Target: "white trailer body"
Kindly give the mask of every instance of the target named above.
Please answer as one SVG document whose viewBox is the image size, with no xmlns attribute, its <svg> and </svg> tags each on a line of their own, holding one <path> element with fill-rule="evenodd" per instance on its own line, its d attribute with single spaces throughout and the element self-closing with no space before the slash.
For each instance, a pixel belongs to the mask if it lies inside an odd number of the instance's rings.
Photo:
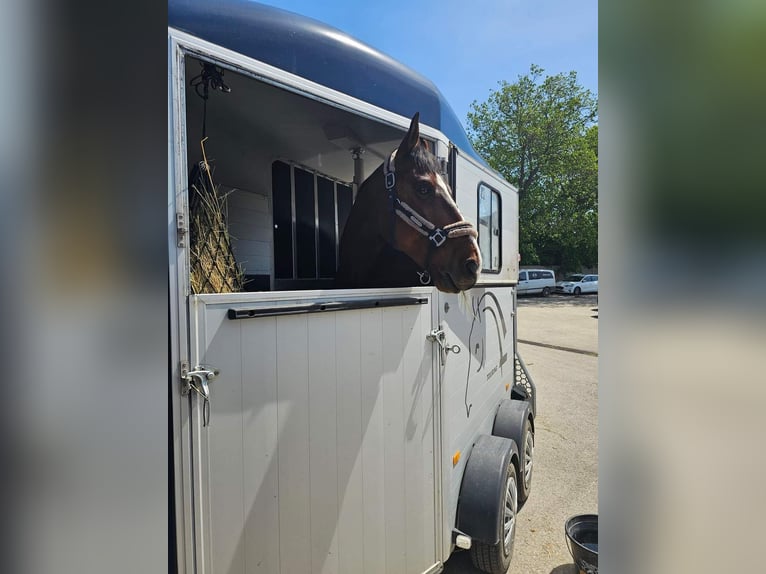
<svg viewBox="0 0 766 574">
<path fill-rule="evenodd" d="M 443 161 L 463 215 L 478 226 L 485 267 L 475 288 L 456 296 L 429 287 L 339 290 L 323 270 L 333 261 L 332 249 L 323 251 L 321 233 L 334 233 L 335 263 L 344 201 L 398 143 L 409 124 L 408 116 L 269 63 L 195 31 L 195 19 L 214 24 L 215 9 L 202 2 L 169 2 L 169 172 L 168 205 L 171 317 L 171 371 L 174 527 L 179 573 L 438 573 L 456 546 L 490 542 L 496 525 L 461 534 L 461 522 L 472 529 L 471 502 L 461 503 L 466 467 L 479 437 L 497 434 L 521 473 L 531 470 L 531 446 L 498 431 L 498 408 L 512 397 L 527 405 L 523 422 L 533 425 L 534 389 L 516 353 L 515 286 L 518 275 L 518 199 L 516 190 L 474 156 L 454 135 L 421 121 L 421 133 Z M 198 158 L 205 128 L 207 158 L 215 163 L 216 177 L 228 194 L 228 218 L 237 260 L 257 290 L 223 294 L 192 294 L 189 277 L 189 171 Z M 231 94 L 217 94 L 204 105 L 189 83 L 206 63 L 223 68 Z M 314 272 L 305 273 L 306 247 L 296 234 L 301 215 L 296 197 L 302 184 L 313 193 L 314 242 L 308 246 Z M 278 11 L 252 5 L 237 25 L 268 27 Z"/>
</svg>

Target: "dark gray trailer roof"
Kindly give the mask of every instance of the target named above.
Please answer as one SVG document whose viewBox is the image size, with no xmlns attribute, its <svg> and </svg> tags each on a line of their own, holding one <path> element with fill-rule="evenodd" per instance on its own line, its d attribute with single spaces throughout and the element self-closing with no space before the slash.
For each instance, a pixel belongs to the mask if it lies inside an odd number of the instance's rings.
<svg viewBox="0 0 766 574">
<path fill-rule="evenodd" d="M 313 19 L 247 0 L 168 0 L 168 26 L 240 53 L 393 112 L 408 117 L 419 111 L 421 122 L 441 130 L 460 150 L 486 165 L 472 147 L 456 115 L 434 84 L 408 67 L 336 29 Z"/>
</svg>

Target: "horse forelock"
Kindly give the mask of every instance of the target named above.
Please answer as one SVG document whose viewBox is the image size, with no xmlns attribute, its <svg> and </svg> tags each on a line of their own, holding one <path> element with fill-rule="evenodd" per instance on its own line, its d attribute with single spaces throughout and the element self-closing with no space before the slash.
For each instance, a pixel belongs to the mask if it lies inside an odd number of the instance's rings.
<svg viewBox="0 0 766 574">
<path fill-rule="evenodd" d="M 447 207 L 447 211 L 452 213 L 447 216 L 447 221 L 441 221 L 437 214 L 441 212 L 442 216 L 447 215 L 437 207 L 438 201 L 423 213 L 427 218 L 437 216 L 433 221 L 436 225 L 445 225 L 463 220 L 463 216 L 454 199 L 450 187 L 441 171 L 442 167 L 438 159 L 426 146 L 419 142 L 407 155 L 404 164 L 399 168 L 409 170 L 416 180 L 426 180 L 430 182 L 437 192 L 437 196 L 443 207 Z M 387 169 L 396 170 L 395 161 L 401 159 L 401 148 L 392 152 L 391 156 L 383 165 L 384 174 Z M 450 216 L 457 217 L 456 221 L 451 220 Z"/>
<path fill-rule="evenodd" d="M 422 145 L 416 145 L 410 153 L 410 157 L 413 161 L 415 174 L 416 173 L 420 175 L 431 173 L 439 174 L 440 170 L 440 165 L 436 157 Z"/>
<path fill-rule="evenodd" d="M 435 186 L 443 191 L 449 203 L 457 209 L 457 206 L 452 199 L 451 191 L 441 173 L 441 166 L 436 156 L 429 151 L 425 146 L 417 145 L 412 151 L 410 156 L 414 164 L 414 173 L 417 175 L 429 175 Z"/>
</svg>

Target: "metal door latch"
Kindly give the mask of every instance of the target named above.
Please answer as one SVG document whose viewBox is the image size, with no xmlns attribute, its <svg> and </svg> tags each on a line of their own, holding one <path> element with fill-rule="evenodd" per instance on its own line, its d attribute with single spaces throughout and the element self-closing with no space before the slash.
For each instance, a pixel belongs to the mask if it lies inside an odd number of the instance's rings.
<svg viewBox="0 0 766 574">
<path fill-rule="evenodd" d="M 446 343 L 446 336 L 445 332 L 441 329 L 434 329 L 425 337 L 429 340 L 437 343 L 445 354 L 451 352 L 458 354 L 460 353 L 461 349 L 458 345 L 451 345 L 451 346 Z"/>
<path fill-rule="evenodd" d="M 220 370 L 204 365 L 199 365 L 192 371 L 188 371 L 188 365 L 184 362 L 181 366 L 181 377 L 183 381 L 182 394 L 186 395 L 193 391 L 197 393 L 203 400 L 203 426 L 208 426 L 210 415 L 210 409 L 209 405 L 210 397 L 209 383 L 219 375 Z"/>
</svg>

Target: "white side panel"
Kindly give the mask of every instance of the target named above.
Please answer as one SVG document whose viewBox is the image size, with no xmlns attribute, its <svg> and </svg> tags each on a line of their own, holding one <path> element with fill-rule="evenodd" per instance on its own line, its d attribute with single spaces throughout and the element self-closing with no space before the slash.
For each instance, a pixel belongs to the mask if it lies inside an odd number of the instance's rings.
<svg viewBox="0 0 766 574">
<path fill-rule="evenodd" d="M 278 459 L 277 440 L 280 428 L 277 377 L 277 353 L 276 318 L 264 318 L 259 329 L 241 329 L 241 344 L 240 348 L 243 378 L 241 410 L 243 414 L 242 420 L 243 445 L 249 445 L 243 451 L 243 475 L 244 479 L 243 504 L 246 514 L 243 534 L 244 563 L 248 566 L 248 571 L 261 572 L 278 572 L 280 563 L 279 529 L 275 526 L 280 525 L 278 499 L 269 495 L 278 491 Z"/>
<path fill-rule="evenodd" d="M 196 307 L 196 332 L 199 340 L 204 341 L 210 355 L 221 363 L 230 364 L 231 368 L 216 381 L 216 408 L 215 415 L 216 433 L 210 433 L 200 428 L 199 423 L 202 410 L 202 401 L 196 401 L 195 418 L 195 437 L 199 444 L 194 450 L 195 459 L 201 462 L 195 469 L 195 478 L 203 484 L 208 483 L 211 487 L 197 492 L 195 496 L 200 524 L 197 536 L 199 564 L 206 572 L 224 571 L 235 574 L 244 572 L 244 556 L 241 551 L 242 543 L 239 535 L 244 529 L 244 518 L 243 505 L 237 500 L 225 495 L 226 492 L 238 492 L 242 496 L 244 484 L 242 421 L 237 414 L 242 398 L 240 348 L 240 329 L 218 329 L 225 311 L 221 310 L 208 314 L 200 304 Z M 211 471 L 223 467 L 230 468 L 229 472 L 221 475 Z M 213 543 L 217 548 L 216 558 L 207 550 Z"/>
<path fill-rule="evenodd" d="M 311 502 L 310 479 L 309 389 L 307 316 L 296 315 L 277 319 L 278 407 L 278 418 L 281 424 L 278 442 L 278 468 L 279 482 L 277 495 L 279 502 L 279 524 L 281 572 L 311 572 L 310 542 L 311 532 L 310 510 Z M 246 329 L 259 329 L 258 320 L 242 325 Z"/>
<path fill-rule="evenodd" d="M 436 484 L 435 468 L 422 464 L 423 460 L 437 460 L 434 451 L 434 438 L 435 420 L 432 379 L 428 374 L 432 371 L 432 343 L 421 338 L 424 331 L 430 331 L 431 318 L 428 313 L 421 313 L 419 323 L 411 326 L 404 322 L 403 327 L 408 338 L 403 353 L 403 380 L 415 382 L 403 387 L 402 401 L 404 458 L 403 465 L 405 481 L 403 493 L 406 512 L 405 523 L 402 529 L 406 562 L 404 571 L 415 572 L 423 564 L 422 558 L 435 555 L 434 519 L 436 515 L 434 491 Z"/>
<path fill-rule="evenodd" d="M 439 325 L 445 332 L 447 345 L 458 345 L 461 349 L 460 354 L 448 353 L 442 368 L 443 410 L 443 457 L 445 461 L 443 480 L 443 491 L 445 512 L 444 523 L 445 532 L 455 526 L 456 512 L 463 472 L 472 447 L 479 435 L 491 433 L 499 403 L 510 396 L 509 388 L 513 381 L 513 310 L 511 287 L 497 287 L 490 289 L 473 288 L 466 297 L 438 293 Z M 452 466 L 452 456 L 460 450 L 459 464 Z"/>
<path fill-rule="evenodd" d="M 361 347 L 362 317 L 360 313 L 336 313 L 335 318 L 336 336 L 335 362 L 337 373 L 337 469 L 339 477 L 348 477 L 344 488 L 339 482 L 338 546 L 344 550 L 338 556 L 338 574 L 356 574 L 364 557 L 364 493 L 362 447 L 363 442 L 362 373 L 369 368 L 368 360 L 364 361 L 364 369 L 360 360 L 352 361 L 347 357 L 361 357 Z"/>
<path fill-rule="evenodd" d="M 338 571 L 338 551 L 337 528 L 327 528 L 328 518 L 336 519 L 339 513 L 339 480 L 337 458 L 337 401 L 339 392 L 336 374 L 336 315 L 320 315 L 313 317 L 307 315 L 308 355 L 308 367 L 311 374 L 309 389 L 309 456 L 310 484 L 311 572 L 329 574 Z"/>
<path fill-rule="evenodd" d="M 260 294 L 194 296 L 198 337 L 196 362 L 219 368 L 220 376 L 211 382 L 210 425 L 197 428 L 200 444 L 198 497 L 202 510 L 198 527 L 202 573 L 323 573 L 420 574 L 437 563 L 435 492 L 439 475 L 434 457 L 434 380 L 431 343 L 425 339 L 431 328 L 431 308 L 429 304 L 232 320 L 225 315 L 231 306 L 255 308 L 274 303 L 275 293 Z"/>
<path fill-rule="evenodd" d="M 404 434 L 404 401 L 405 385 L 403 385 L 403 352 L 407 341 L 400 310 L 393 310 L 383 313 L 382 326 L 383 374 L 381 378 L 382 403 L 384 416 L 383 420 L 385 436 L 383 454 L 383 469 L 384 491 L 387 495 L 385 510 L 385 552 L 387 572 L 405 572 L 405 540 L 404 531 L 406 523 L 405 505 Z"/>
<path fill-rule="evenodd" d="M 363 428 L 362 456 L 363 510 L 363 556 L 364 572 L 385 572 L 386 562 L 386 538 L 385 523 L 377 518 L 386 515 L 386 503 L 384 473 L 385 425 L 381 387 L 383 374 L 382 326 L 379 317 L 371 317 L 369 313 L 365 313 L 363 319 L 363 327 L 361 335 L 362 398 L 361 405 Z"/>
<path fill-rule="evenodd" d="M 464 217 L 476 225 L 478 221 L 478 188 L 480 183 L 484 183 L 501 194 L 501 268 L 499 273 L 484 273 L 480 276 L 479 283 L 487 283 L 511 281 L 515 283 L 518 278 L 518 255 L 519 251 L 518 236 L 518 192 L 505 181 L 489 170 L 482 168 L 458 152 L 457 159 L 457 189 L 456 193 L 457 203 Z"/>
</svg>

